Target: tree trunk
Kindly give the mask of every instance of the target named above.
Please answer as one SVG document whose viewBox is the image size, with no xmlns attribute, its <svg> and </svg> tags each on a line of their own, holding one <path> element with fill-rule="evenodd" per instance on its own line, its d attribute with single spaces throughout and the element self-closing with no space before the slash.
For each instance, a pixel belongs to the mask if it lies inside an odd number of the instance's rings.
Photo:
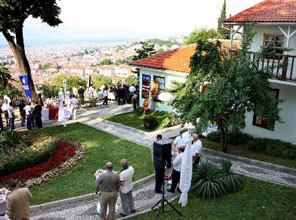
<svg viewBox="0 0 296 220">
<path fill-rule="evenodd" d="M 35 101 L 33 102 L 38 101 L 38 96 L 35 90 L 35 88 L 33 80 L 31 75 L 31 71 L 29 63 L 26 56 L 25 51 L 23 35 L 23 23 L 21 23 L 19 27 L 16 31 L 16 42 L 15 42 L 13 37 L 10 35 L 8 31 L 3 31 L 3 35 L 4 35 L 9 45 L 16 60 L 17 64 L 18 67 L 21 74 L 26 74 L 28 78 L 29 86 L 32 96 L 32 100 Z"/>
<path fill-rule="evenodd" d="M 226 128 L 221 128 L 222 136 L 222 151 L 225 153 L 227 153 L 228 145 L 227 141 L 227 137 L 228 129 Z"/>
</svg>

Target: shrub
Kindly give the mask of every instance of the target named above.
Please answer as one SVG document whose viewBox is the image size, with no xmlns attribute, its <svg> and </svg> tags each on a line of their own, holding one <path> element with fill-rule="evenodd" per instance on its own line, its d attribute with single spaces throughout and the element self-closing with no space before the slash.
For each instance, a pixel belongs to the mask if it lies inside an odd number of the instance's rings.
<svg viewBox="0 0 296 220">
<path fill-rule="evenodd" d="M 227 140 L 229 144 L 237 146 L 238 145 L 245 144 L 252 138 L 248 135 L 240 132 L 232 132 L 228 134 L 227 139 Z"/>
<path fill-rule="evenodd" d="M 227 193 L 235 193 L 242 189 L 243 187 L 243 183 L 239 176 L 235 174 L 231 171 L 232 164 L 231 161 L 223 161 L 222 164 L 221 175 L 221 179 L 224 185 L 224 187 Z"/>
<path fill-rule="evenodd" d="M 0 154 L 12 152 L 13 149 L 17 147 L 17 145 L 23 144 L 22 143 L 22 138 L 20 134 L 16 132 L 10 131 L 2 131 L 4 132 L 0 132 Z"/>
<path fill-rule="evenodd" d="M 48 160 L 55 152 L 57 144 L 57 140 L 55 138 L 51 137 L 42 137 L 36 142 L 31 146 L 25 149 L 20 150 L 16 151 L 11 154 L 6 155 L 0 159 L 0 163 L 1 165 L 0 170 L 1 176 L 9 174 L 23 169 L 32 167 L 38 164 Z"/>
<path fill-rule="evenodd" d="M 158 122 L 156 118 L 157 117 L 155 117 L 151 115 L 148 115 L 144 117 L 143 121 L 145 129 L 149 129 L 150 130 L 154 129 L 158 126 Z"/>
<path fill-rule="evenodd" d="M 211 132 L 213 133 L 209 133 L 207 136 L 207 139 L 214 142 L 220 142 L 221 138 L 221 133 L 219 132 Z"/>
<path fill-rule="evenodd" d="M 267 139 L 261 139 L 258 138 L 250 140 L 247 144 L 247 148 L 251 151 L 258 152 L 264 152 L 266 150 L 266 146 L 268 145 L 269 140 Z"/>
<path fill-rule="evenodd" d="M 206 163 L 202 163 L 197 167 L 195 167 L 193 171 L 192 182 L 191 191 L 198 196 L 204 198 L 216 198 L 226 193 L 223 182 L 221 181 L 220 176 L 219 169 L 215 166 L 208 162 L 204 162 Z"/>
<path fill-rule="evenodd" d="M 95 98 L 91 98 L 89 101 L 89 103 L 87 107 L 90 108 L 96 107 L 97 99 Z"/>
</svg>

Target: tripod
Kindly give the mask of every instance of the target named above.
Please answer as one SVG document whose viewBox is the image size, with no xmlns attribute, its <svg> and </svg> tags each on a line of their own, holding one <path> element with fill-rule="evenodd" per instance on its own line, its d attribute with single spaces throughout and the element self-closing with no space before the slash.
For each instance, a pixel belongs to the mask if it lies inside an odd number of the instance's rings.
<svg viewBox="0 0 296 220">
<path fill-rule="evenodd" d="M 173 211 L 177 212 L 180 216 L 184 216 L 166 199 L 165 198 L 165 184 L 167 183 L 163 182 L 162 187 L 162 198 L 151 208 L 152 210 L 158 206 L 160 204 L 159 210 L 157 216 L 156 220 L 157 219 L 158 220 L 160 215 L 163 213 L 165 213 Z M 169 205 L 172 209 L 173 210 L 165 211 L 164 209 L 165 203 Z"/>
</svg>

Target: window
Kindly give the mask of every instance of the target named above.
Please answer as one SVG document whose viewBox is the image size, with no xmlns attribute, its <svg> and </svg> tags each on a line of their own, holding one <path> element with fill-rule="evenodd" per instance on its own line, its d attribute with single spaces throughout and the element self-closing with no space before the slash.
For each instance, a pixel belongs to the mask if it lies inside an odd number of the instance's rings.
<svg viewBox="0 0 296 220">
<path fill-rule="evenodd" d="M 146 98 L 149 94 L 150 87 L 151 81 L 151 77 L 152 76 L 148 75 L 143 74 L 142 77 L 142 98 L 146 99 Z"/>
<path fill-rule="evenodd" d="M 156 101 L 160 101 L 158 97 L 163 91 L 164 93 L 165 87 L 165 77 L 155 76 L 154 77 L 154 85 L 158 87 L 156 88 L 152 88 L 153 90 L 152 92 L 153 96 L 153 100 Z"/>
<path fill-rule="evenodd" d="M 264 117 L 261 118 L 256 116 L 256 113 L 254 113 L 253 119 L 253 123 L 251 123 L 255 126 L 256 126 L 272 130 L 274 130 L 274 127 L 275 121 L 274 121 L 270 123 L 268 123 L 267 119 Z M 276 101 L 278 98 L 279 94 L 279 90 L 277 89 L 270 89 L 269 91 L 269 95 L 275 99 Z"/>
<path fill-rule="evenodd" d="M 270 51 L 270 53 L 274 52 L 277 54 L 283 54 L 284 42 L 284 35 L 264 34 L 264 47 L 266 48 L 270 48 L 274 51 Z M 265 57 L 268 58 L 273 58 L 271 57 Z M 280 57 L 279 59 L 281 59 Z M 274 50 L 275 48 L 275 51 Z"/>
</svg>

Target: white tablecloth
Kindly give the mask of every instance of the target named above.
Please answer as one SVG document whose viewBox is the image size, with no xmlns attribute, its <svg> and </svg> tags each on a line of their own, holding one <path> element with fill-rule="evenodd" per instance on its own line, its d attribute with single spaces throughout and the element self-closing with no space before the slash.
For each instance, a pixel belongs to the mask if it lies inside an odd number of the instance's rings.
<svg viewBox="0 0 296 220">
<path fill-rule="evenodd" d="M 49 109 L 45 108 L 43 109 L 42 110 L 42 121 L 48 121 L 49 119 Z"/>
</svg>

